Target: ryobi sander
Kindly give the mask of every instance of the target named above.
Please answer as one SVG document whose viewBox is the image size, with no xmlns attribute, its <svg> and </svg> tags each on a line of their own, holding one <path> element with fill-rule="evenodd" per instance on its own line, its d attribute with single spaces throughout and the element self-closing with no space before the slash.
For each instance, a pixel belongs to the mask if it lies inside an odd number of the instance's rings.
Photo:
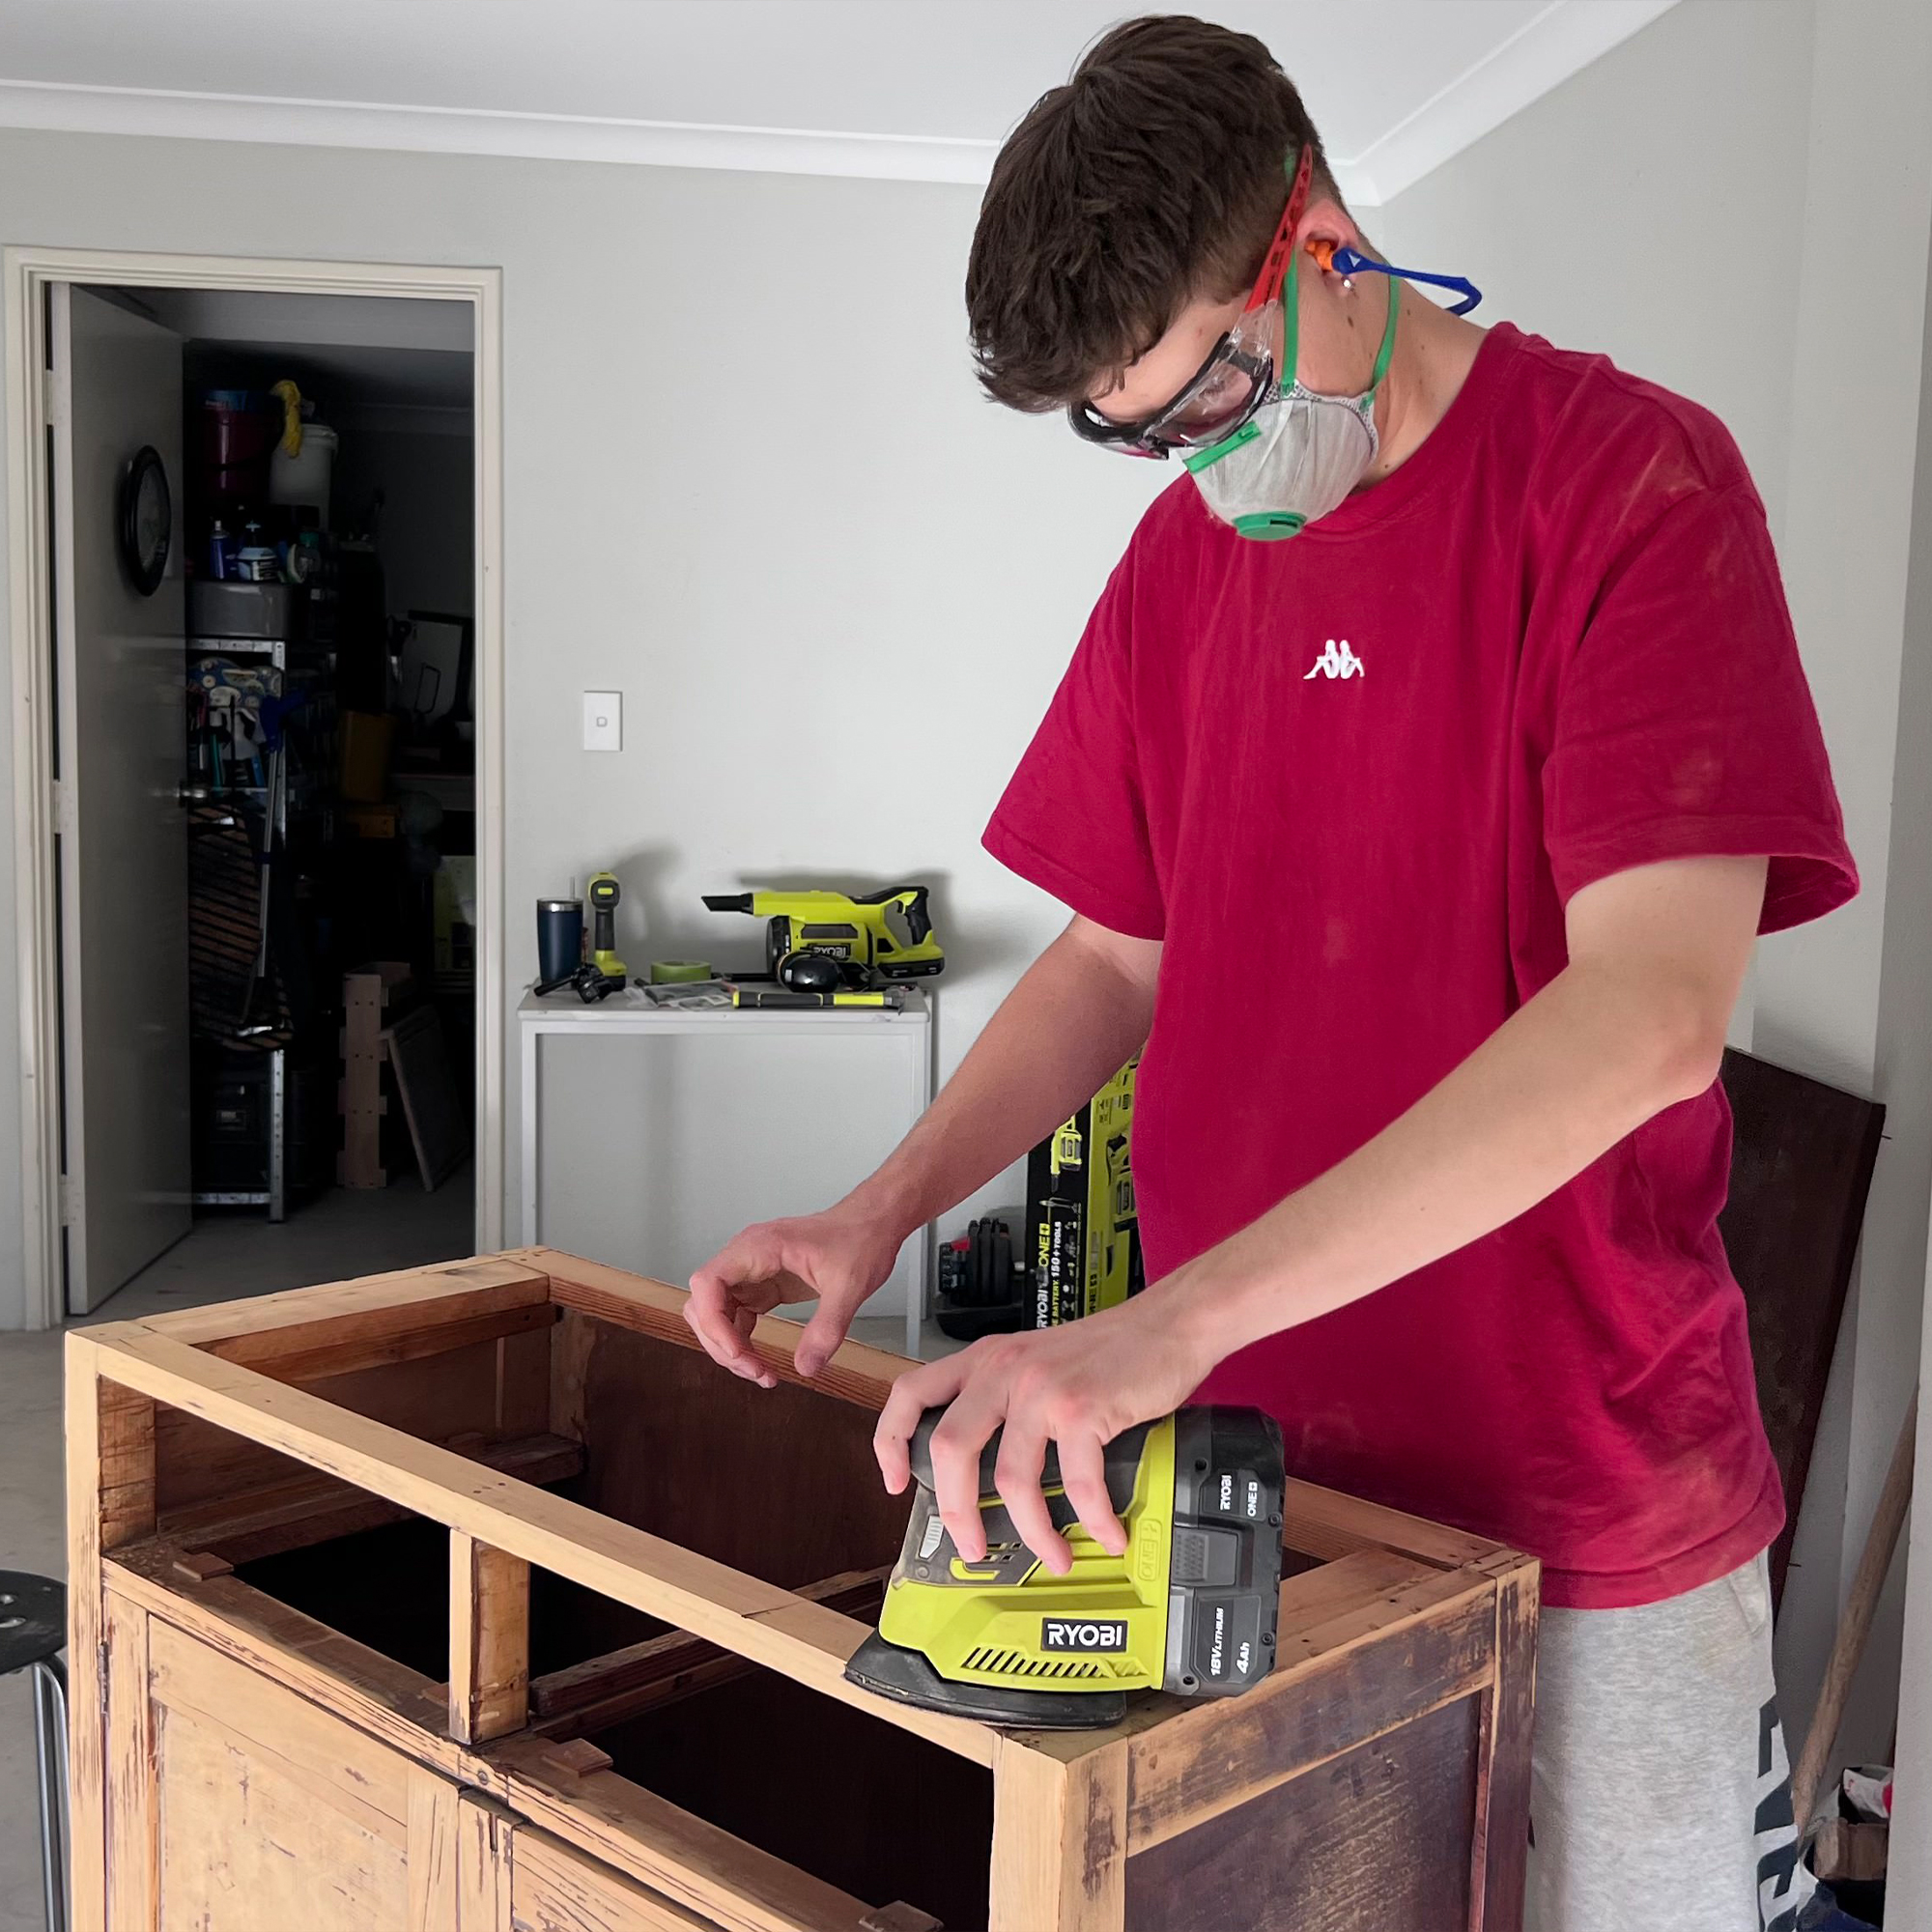
<svg viewBox="0 0 1932 1932">
<path fill-rule="evenodd" d="M 1246 1406 L 1193 1406 L 1122 1434 L 1105 1450 L 1109 1497 L 1127 1534 L 1126 1553 L 1112 1557 L 1082 1529 L 1063 1491 L 1055 1451 L 1047 1453 L 1041 1483 L 1054 1525 L 1065 1536 L 1073 1558 L 1069 1575 L 1055 1577 L 1023 1544 L 994 1486 L 998 1432 L 981 1452 L 979 1503 L 988 1547 L 983 1562 L 963 1561 L 938 1512 L 930 1452 L 931 1434 L 944 1409 L 927 1409 L 910 1445 L 916 1494 L 901 1553 L 888 1584 L 877 1633 L 863 1643 L 846 1666 L 848 1679 L 884 1695 L 937 1711 L 1021 1728 L 1079 1728 L 1119 1722 L 1129 1692 L 1157 1690 L 1188 1697 L 1236 1694 L 1264 1677 L 1274 1661 L 1285 1483 L 1282 1436 L 1274 1419 Z"/>
</svg>

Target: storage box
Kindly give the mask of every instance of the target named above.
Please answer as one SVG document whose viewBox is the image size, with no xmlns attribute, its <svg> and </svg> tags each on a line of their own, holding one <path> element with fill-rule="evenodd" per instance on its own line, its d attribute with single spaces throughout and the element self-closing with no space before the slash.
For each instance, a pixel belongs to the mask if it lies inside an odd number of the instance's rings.
<svg viewBox="0 0 1932 1932">
<path fill-rule="evenodd" d="M 415 990 L 407 962 L 372 961 L 344 975 L 342 985 L 343 1023 L 339 1040 L 341 1072 L 337 1092 L 340 1142 L 336 1163 L 336 1183 L 350 1189 L 385 1188 L 391 1173 L 407 1155 L 405 1132 L 384 1034 L 414 1002 Z"/>
<path fill-rule="evenodd" d="M 208 639 L 299 642 L 306 639 L 311 599 L 307 588 L 280 582 L 261 582 L 194 578 L 187 584 L 187 633 L 190 639 Z"/>
<path fill-rule="evenodd" d="M 898 1359 L 848 1344 L 814 1381 L 792 1368 L 793 1325 L 765 1318 L 753 1344 L 780 1379 L 770 1392 L 726 1375 L 697 1352 L 676 1290 L 540 1249 L 72 1331 L 68 1340 L 73 1923 L 186 1931 L 569 1932 L 1516 1932 L 1522 1910 L 1537 1566 L 1492 1543 L 1291 1482 L 1276 1671 L 1243 1697 L 1190 1703 L 1151 1694 L 1109 1730 L 1033 1735 L 910 1709 L 846 1683 L 842 1666 L 869 1628 L 907 1510 L 880 1487 L 869 1437 Z"/>
<path fill-rule="evenodd" d="M 1032 1151 L 1028 1164 L 1028 1188 L 1034 1226 L 1035 1328 L 1055 1325 L 1122 1302 L 1145 1285 L 1130 1159 L 1130 1143 L 1136 1058 L 1108 1082 L 1086 1107 Z"/>
</svg>

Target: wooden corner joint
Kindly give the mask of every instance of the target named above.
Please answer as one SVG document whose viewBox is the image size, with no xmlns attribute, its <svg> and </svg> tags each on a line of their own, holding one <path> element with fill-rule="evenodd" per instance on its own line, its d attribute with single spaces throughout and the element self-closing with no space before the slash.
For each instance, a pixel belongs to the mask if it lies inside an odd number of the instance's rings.
<svg viewBox="0 0 1932 1932">
<path fill-rule="evenodd" d="M 224 1558 L 205 1550 L 184 1551 L 174 1558 L 170 1567 L 174 1574 L 190 1582 L 205 1582 L 216 1577 L 232 1574 L 233 1565 Z"/>
<path fill-rule="evenodd" d="M 612 1761 L 610 1755 L 584 1738 L 549 1745 L 537 1754 L 537 1764 L 563 1784 L 573 1785 L 589 1776 L 611 1769 Z"/>
</svg>

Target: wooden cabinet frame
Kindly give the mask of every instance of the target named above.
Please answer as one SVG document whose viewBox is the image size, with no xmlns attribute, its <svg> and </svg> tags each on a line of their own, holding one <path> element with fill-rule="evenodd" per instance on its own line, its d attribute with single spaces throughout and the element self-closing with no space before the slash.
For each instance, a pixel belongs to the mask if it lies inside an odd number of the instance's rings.
<svg viewBox="0 0 1932 1932">
<path fill-rule="evenodd" d="M 558 1887 L 557 1859 L 588 1854 L 643 1889 L 626 1911 L 747 1932 L 857 1932 L 931 1924 L 921 1912 L 864 1904 L 610 1774 L 601 1751 L 567 1735 L 587 1698 L 643 1709 L 660 1690 L 759 1665 L 991 1772 L 990 1925 L 998 1932 L 1120 1932 L 1165 1878 L 1160 1850 L 1208 1828 L 1234 1832 L 1283 1787 L 1452 1709 L 1473 1741 L 1473 1816 L 1462 1829 L 1468 1909 L 1456 1917 L 1475 1932 L 1513 1932 L 1520 1921 L 1538 1567 L 1498 1545 L 1292 1482 L 1286 1542 L 1307 1566 L 1284 1582 L 1277 1670 L 1252 1693 L 1225 1703 L 1142 1698 L 1115 1729 L 1060 1735 L 1012 1732 L 892 1703 L 844 1681 L 882 1579 L 870 1571 L 789 1591 L 533 1486 L 568 1458 L 574 1315 L 692 1348 L 679 1290 L 543 1249 L 534 1249 L 80 1331 L 68 1341 L 75 1924 L 153 1927 L 154 1837 L 153 1649 L 189 1642 L 329 1713 L 423 1777 L 407 1825 L 435 1868 L 412 1878 L 412 1932 L 508 1925 L 517 1832 L 534 1833 L 531 1868 Z M 450 1682 L 439 1686 L 242 1582 L 224 1552 L 276 1548 L 292 1522 L 355 1522 L 386 1510 L 433 1519 L 451 1540 Z M 549 1415 L 564 1434 L 482 1445 L 430 1441 L 325 1400 L 305 1384 L 489 1343 L 551 1332 Z M 156 1507 L 156 1425 L 178 1410 L 304 1464 L 313 1477 L 160 1517 Z M 674 1627 L 672 1634 L 531 1684 L 528 1582 L 533 1565 Z M 780 1378 L 876 1410 L 902 1359 L 850 1344 L 808 1384 L 792 1367 L 793 1325 L 765 1319 L 753 1346 Z M 1161 1919 L 1146 1901 L 1132 1922 Z"/>
</svg>

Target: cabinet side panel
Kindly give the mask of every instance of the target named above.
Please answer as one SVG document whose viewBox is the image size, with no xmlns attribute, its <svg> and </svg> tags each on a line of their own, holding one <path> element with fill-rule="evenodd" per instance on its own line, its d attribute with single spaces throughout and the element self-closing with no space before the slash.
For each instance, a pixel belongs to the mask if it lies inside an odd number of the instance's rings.
<svg viewBox="0 0 1932 1932">
<path fill-rule="evenodd" d="M 102 1687 L 107 1636 L 101 1561 L 103 1551 L 154 1533 L 155 1520 L 155 1405 L 150 1399 L 99 1376 L 102 1349 L 84 1335 L 70 1335 L 65 1348 L 65 1406 L 69 1582 L 70 1759 L 69 1833 L 72 1918 L 77 1927 L 106 1924 L 107 1760 Z"/>
<path fill-rule="evenodd" d="M 157 1918 L 157 1811 L 155 1776 L 155 1742 L 149 1678 L 149 1614 L 142 1607 L 110 1589 L 104 1596 L 104 1625 L 109 1662 L 106 1724 L 106 1776 L 107 1925 L 110 1932 L 152 1932 Z"/>
<path fill-rule="evenodd" d="M 1541 1575 L 1535 1564 L 1526 1563 L 1498 1581 L 1494 1684 L 1485 1698 L 1471 1886 L 1470 1932 L 1519 1932 L 1524 1913 L 1529 1824 L 1536 1648 Z"/>
<path fill-rule="evenodd" d="M 1442 1932 L 1466 1925 L 1482 1700 L 1470 1696 L 1448 1705 L 1127 1860 L 1125 1922 L 1137 1932 L 1224 1932 L 1236 1925 L 1258 1932 Z"/>
</svg>

